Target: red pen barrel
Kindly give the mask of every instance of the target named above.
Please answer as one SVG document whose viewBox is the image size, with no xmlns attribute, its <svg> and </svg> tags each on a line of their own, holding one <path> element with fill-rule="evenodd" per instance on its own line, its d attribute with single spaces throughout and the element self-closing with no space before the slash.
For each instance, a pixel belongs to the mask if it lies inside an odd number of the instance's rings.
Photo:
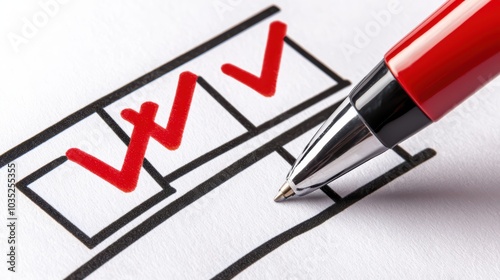
<svg viewBox="0 0 500 280">
<path fill-rule="evenodd" d="M 497 76 L 500 72 L 500 0 L 451 0 L 446 3 L 391 49 L 385 56 L 385 63 L 402 87 L 419 107 L 432 121 L 436 121 L 479 89 Z"/>
</svg>

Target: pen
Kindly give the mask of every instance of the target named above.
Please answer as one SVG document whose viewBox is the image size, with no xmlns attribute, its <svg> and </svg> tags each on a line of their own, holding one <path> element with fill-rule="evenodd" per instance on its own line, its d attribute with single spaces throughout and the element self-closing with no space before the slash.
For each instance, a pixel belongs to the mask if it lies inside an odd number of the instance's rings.
<svg viewBox="0 0 500 280">
<path fill-rule="evenodd" d="M 382 61 L 352 90 L 347 98 L 324 123 L 297 159 L 274 200 L 278 202 L 296 196 L 303 196 L 331 182 L 365 162 L 383 153 L 440 118 L 495 77 L 500 73 L 500 0 L 449 0 L 385 54 Z"/>
</svg>

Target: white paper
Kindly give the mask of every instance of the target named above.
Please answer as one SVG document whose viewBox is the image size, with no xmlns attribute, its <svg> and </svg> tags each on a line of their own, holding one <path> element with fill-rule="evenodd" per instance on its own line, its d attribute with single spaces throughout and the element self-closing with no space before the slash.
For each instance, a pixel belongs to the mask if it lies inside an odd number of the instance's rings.
<svg viewBox="0 0 500 280">
<path fill-rule="evenodd" d="M 0 3 L 0 31 L 3 37 L 0 47 L 0 132 L 0 158 L 15 162 L 17 181 L 30 182 L 16 191 L 15 272 L 9 271 L 9 221 L 7 181 L 8 165 L 0 167 L 0 206 L 5 225 L 1 227 L 2 279 L 51 279 L 88 277 L 92 279 L 197 279 L 237 277 L 243 279 L 389 279 L 496 278 L 500 275 L 500 222 L 499 127 L 500 82 L 497 78 L 449 114 L 399 146 L 411 157 L 410 163 L 395 151 L 388 151 L 331 184 L 334 195 L 318 191 L 305 198 L 278 204 L 271 201 L 290 168 L 290 160 L 298 156 L 321 122 L 319 113 L 342 100 L 373 66 L 381 60 L 385 52 L 444 1 L 314 1 L 182 1 L 116 2 L 44 0 Z M 138 111 L 142 103 L 150 100 L 160 105 L 155 121 L 164 127 L 170 115 L 180 72 L 192 71 L 217 91 L 217 99 L 197 82 L 180 149 L 172 151 L 150 139 L 136 190 L 126 194 L 72 161 L 63 161 L 66 150 L 79 147 L 119 170 L 128 147 L 121 138 L 131 136 L 133 126 L 119 115 L 126 107 Z M 267 98 L 222 72 L 220 67 L 228 62 L 259 76 L 270 23 L 278 20 L 286 24 L 288 41 L 284 46 L 275 96 Z M 309 119 L 309 126 L 300 125 Z"/>
</svg>

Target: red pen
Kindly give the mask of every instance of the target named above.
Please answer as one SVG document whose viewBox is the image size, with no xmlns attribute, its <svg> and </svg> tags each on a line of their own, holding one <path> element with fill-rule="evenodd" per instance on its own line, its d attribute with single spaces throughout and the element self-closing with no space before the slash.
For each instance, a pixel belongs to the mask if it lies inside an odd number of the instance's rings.
<svg viewBox="0 0 500 280">
<path fill-rule="evenodd" d="M 391 49 L 384 58 L 352 91 L 349 96 L 337 109 L 322 126 L 296 161 L 274 200 L 281 201 L 294 196 L 302 196 L 327 184 L 372 158 L 377 156 L 406 139 L 431 123 L 439 119 L 487 83 L 495 78 L 500 72 L 500 0 L 450 0 L 441 7 Z"/>
</svg>

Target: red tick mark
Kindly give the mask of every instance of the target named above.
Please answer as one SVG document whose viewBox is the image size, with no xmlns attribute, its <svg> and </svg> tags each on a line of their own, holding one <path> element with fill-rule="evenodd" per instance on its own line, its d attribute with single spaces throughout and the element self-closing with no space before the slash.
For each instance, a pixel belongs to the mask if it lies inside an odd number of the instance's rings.
<svg viewBox="0 0 500 280">
<path fill-rule="evenodd" d="M 121 170 L 118 170 L 89 154 L 76 148 L 69 149 L 66 153 L 66 157 L 70 160 L 78 164 L 116 187 L 124 192 L 130 192 L 135 189 L 138 181 L 140 171 L 151 133 L 154 127 L 154 119 L 158 108 L 157 104 L 150 102 L 145 102 L 141 107 L 139 115 L 141 119 L 141 124 L 134 126 L 130 141 Z"/>
<path fill-rule="evenodd" d="M 134 126 L 123 164 L 121 170 L 118 170 L 89 154 L 76 148 L 69 149 L 66 153 L 67 158 L 83 167 L 116 187 L 124 192 L 130 192 L 136 189 L 140 171 L 142 165 L 149 140 L 152 137 L 170 150 L 174 150 L 178 148 L 180 144 L 187 119 L 197 77 L 194 73 L 184 72 L 180 75 L 176 93 L 171 113 L 167 125 L 165 129 L 154 122 L 155 117 L 158 109 L 158 104 L 151 102 L 146 102 L 142 104 L 139 112 L 128 109 L 122 110 L 122 117 L 133 124 Z"/>
<path fill-rule="evenodd" d="M 175 97 L 169 119 L 166 128 L 164 128 L 155 123 L 150 137 L 152 137 L 169 150 L 175 150 L 180 146 L 192 99 L 196 83 L 197 77 L 196 75 L 190 72 L 183 72 L 179 77 L 178 85 Z M 131 109 L 126 109 L 121 112 L 122 118 L 135 125 L 141 122 L 140 114 Z"/>
<path fill-rule="evenodd" d="M 270 97 L 275 94 L 278 75 L 283 49 L 287 25 L 279 21 L 274 21 L 270 25 L 267 42 L 264 56 L 263 65 L 261 72 L 260 77 L 254 75 L 231 64 L 224 64 L 221 68 L 222 72 L 229 76 L 230 76 L 258 92 L 263 96 Z"/>
</svg>

